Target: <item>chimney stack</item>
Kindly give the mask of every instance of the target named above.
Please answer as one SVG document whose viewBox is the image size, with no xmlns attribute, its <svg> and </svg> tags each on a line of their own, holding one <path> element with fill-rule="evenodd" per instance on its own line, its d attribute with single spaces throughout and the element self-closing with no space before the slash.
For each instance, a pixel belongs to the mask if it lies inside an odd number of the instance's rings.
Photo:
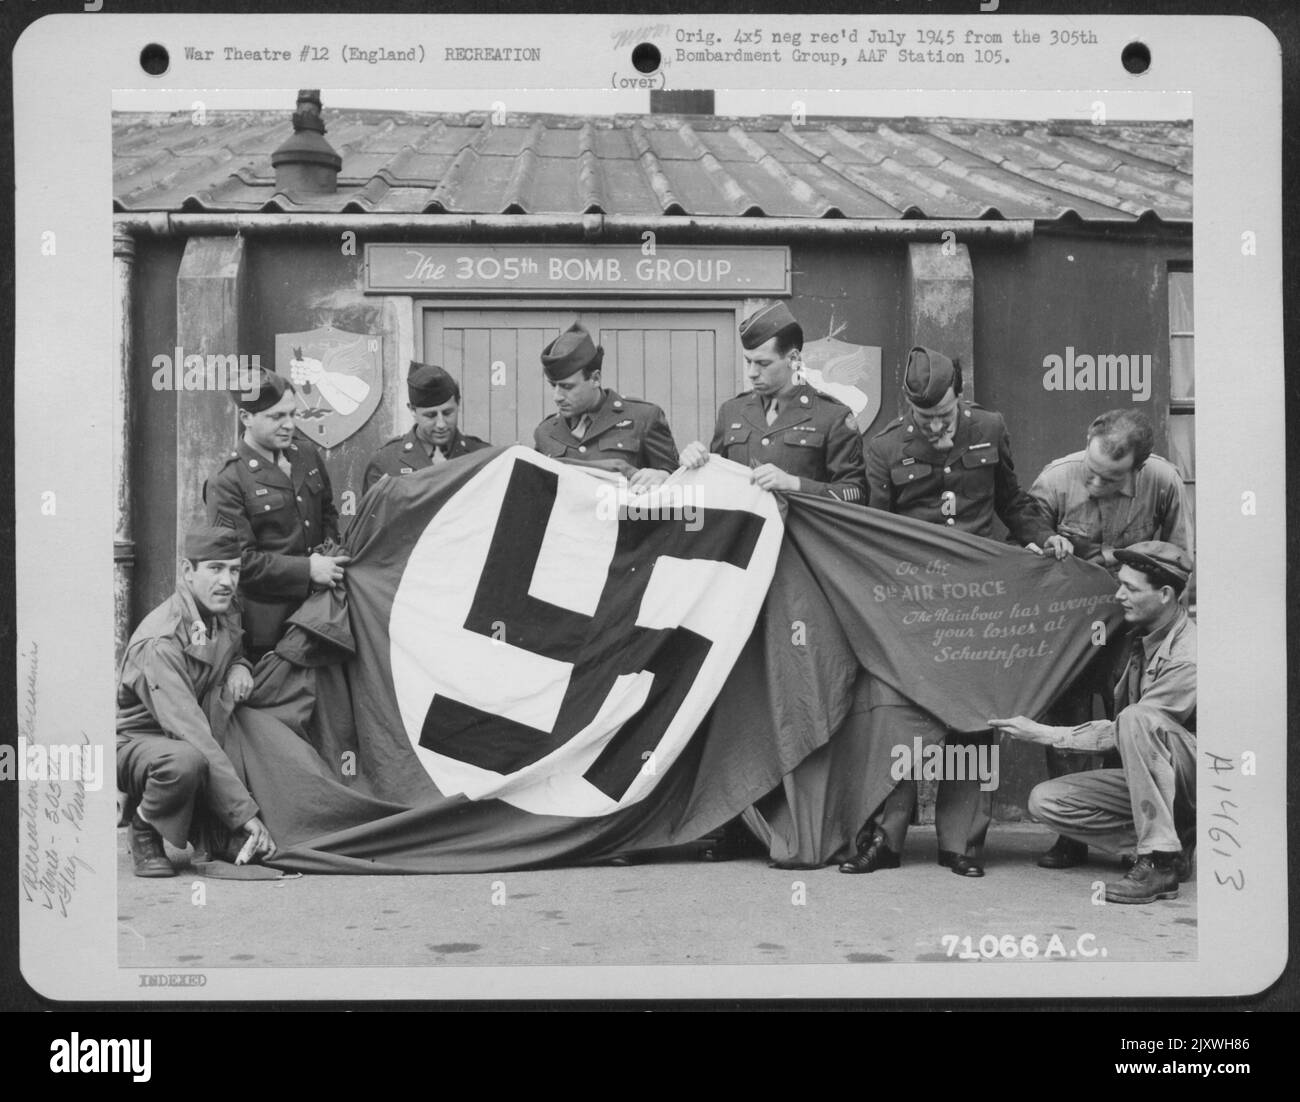
<svg viewBox="0 0 1300 1102">
<path fill-rule="evenodd" d="M 270 156 L 276 175 L 276 190 L 291 194 L 328 194 L 337 191 L 337 179 L 343 160 L 324 137 L 325 127 L 321 114 L 322 105 L 318 89 L 303 89 L 298 92 L 297 105 L 293 118 L 294 133 Z"/>
<path fill-rule="evenodd" d="M 667 90 L 659 90 L 651 89 L 650 94 L 650 114 L 711 115 L 715 113 L 715 94 L 713 90 L 693 90 L 689 89 Z"/>
</svg>

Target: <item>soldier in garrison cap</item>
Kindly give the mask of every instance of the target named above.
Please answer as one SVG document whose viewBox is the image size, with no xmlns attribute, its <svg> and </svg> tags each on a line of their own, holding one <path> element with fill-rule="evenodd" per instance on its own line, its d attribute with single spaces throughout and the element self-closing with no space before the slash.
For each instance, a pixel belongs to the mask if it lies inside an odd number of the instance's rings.
<svg viewBox="0 0 1300 1102">
<path fill-rule="evenodd" d="M 866 494 L 861 434 L 848 406 L 800 381 L 803 330 L 784 302 L 768 302 L 741 322 L 739 332 L 750 390 L 724 402 L 719 409 L 709 449 L 697 440 L 682 450 L 682 466 L 698 469 L 713 453 L 751 468 L 751 482 L 770 492 L 802 492 L 858 504 L 865 503 Z M 706 858 L 723 860 L 753 852 L 754 840 L 738 818 L 724 825 L 719 839 L 705 850 Z"/>
<path fill-rule="evenodd" d="M 1105 884 L 1105 899 L 1116 904 L 1145 904 L 1178 897 L 1180 883 L 1191 878 L 1196 834 L 1196 713 L 1197 651 L 1196 628 L 1180 598 L 1192 573 L 1192 558 L 1184 549 L 1166 541 L 1149 540 L 1114 550 L 1119 565 L 1116 598 L 1135 637 L 1127 665 L 1115 682 L 1115 720 L 1095 720 L 1072 726 L 1055 726 L 1019 716 L 991 721 L 997 730 L 1016 738 L 1058 748 L 1096 752 L 1118 747 L 1120 766 L 1073 774 L 1039 783 L 1030 793 L 1028 807 L 1033 815 L 1085 849 L 1089 844 L 1133 862 L 1124 878 Z"/>
<path fill-rule="evenodd" d="M 783 302 L 771 302 L 741 322 L 739 329 L 750 390 L 722 403 L 709 449 L 696 441 L 683 450 L 682 465 L 693 468 L 703 465 L 711 452 L 753 468 L 750 480 L 769 491 L 796 491 L 864 504 L 866 491 L 861 435 L 849 407 L 800 381 L 799 373 L 803 330 Z"/>
<path fill-rule="evenodd" d="M 177 875 L 163 848 L 163 838 L 182 849 L 191 838 L 208 848 L 241 832 L 246 836 L 240 862 L 256 856 L 270 856 L 276 848 L 259 815 L 260 810 L 211 732 L 205 708 L 209 696 L 223 691 L 235 702 L 246 700 L 254 684 L 248 662 L 240 654 L 240 619 L 233 603 L 240 574 L 241 548 L 238 534 L 228 526 L 191 529 L 185 536 L 180 578 L 175 593 L 145 617 L 128 642 L 118 674 L 116 738 L 118 786 L 134 806 L 127 829 L 135 876 L 166 877 Z"/>
<path fill-rule="evenodd" d="M 869 441 L 866 458 L 870 507 L 982 536 L 992 537 L 994 516 L 1000 518 L 1017 541 L 1038 554 L 1050 533 L 1033 501 L 1020 488 L 1015 475 L 1007 429 L 1001 415 L 961 399 L 961 366 L 940 352 L 917 346 L 910 349 L 904 375 L 905 412 Z M 991 817 L 991 792 L 981 792 L 978 779 L 940 781 L 936 810 L 940 864 L 965 877 L 983 877 L 982 848 Z M 859 853 L 839 868 L 845 873 L 866 873 L 897 867 L 916 798 L 915 780 L 902 779 L 859 834 Z M 872 681 L 871 720 L 890 744 L 911 745 L 917 736 L 929 743 L 942 741 L 946 732 L 933 718 L 883 683 Z"/>
<path fill-rule="evenodd" d="M 248 654 L 256 660 L 277 644 L 285 622 L 312 590 L 340 584 L 348 557 L 337 552 L 338 518 L 324 461 L 313 444 L 301 433 L 295 434 L 294 417 L 296 397 L 292 383 L 282 375 L 263 369 L 254 390 L 234 396 L 244 433 L 240 443 L 203 487 L 209 522 L 235 528 L 244 551 L 239 590 Z"/>
<path fill-rule="evenodd" d="M 542 454 L 568 462 L 616 471 L 628 478 L 631 488 L 648 487 L 661 483 L 679 466 L 677 449 L 662 409 L 653 403 L 622 396 L 600 384 L 604 349 L 595 345 L 588 331 L 576 322 L 543 349 L 541 359 L 546 377 L 551 386 L 558 411 L 536 426 L 533 446 Z"/>
<path fill-rule="evenodd" d="M 395 477 L 436 465 L 490 446 L 486 441 L 459 431 L 460 389 L 454 378 L 441 367 L 412 361 L 407 378 L 408 408 L 414 416 L 414 424 L 408 432 L 386 442 L 372 457 L 364 473 L 363 492 L 367 491 L 385 474 Z"/>
</svg>

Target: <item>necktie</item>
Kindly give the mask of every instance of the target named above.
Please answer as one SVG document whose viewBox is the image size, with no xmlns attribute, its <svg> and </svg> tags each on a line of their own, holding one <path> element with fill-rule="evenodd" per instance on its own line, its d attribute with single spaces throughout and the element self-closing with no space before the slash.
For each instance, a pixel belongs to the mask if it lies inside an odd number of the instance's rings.
<svg viewBox="0 0 1300 1102">
<path fill-rule="evenodd" d="M 773 400 L 769 403 L 766 415 L 766 424 L 771 425 L 776 421 L 778 414 L 778 404 L 776 400 Z"/>
<path fill-rule="evenodd" d="M 441 448 L 435 446 L 431 456 L 431 461 L 433 465 L 438 465 L 447 462 L 447 457 Z"/>
<path fill-rule="evenodd" d="M 591 424 L 591 420 L 589 415 L 583 414 L 578 420 L 571 430 L 573 436 L 577 439 L 583 439 Z"/>
<path fill-rule="evenodd" d="M 292 467 L 287 457 L 283 451 L 278 451 L 276 463 L 279 469 L 292 481 Z"/>
</svg>

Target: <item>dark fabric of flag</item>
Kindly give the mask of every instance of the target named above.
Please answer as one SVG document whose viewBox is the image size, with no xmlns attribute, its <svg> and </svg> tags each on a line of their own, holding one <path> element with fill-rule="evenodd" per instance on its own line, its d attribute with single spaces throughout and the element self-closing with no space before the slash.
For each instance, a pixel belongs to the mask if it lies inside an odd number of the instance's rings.
<svg viewBox="0 0 1300 1102">
<path fill-rule="evenodd" d="M 887 725 L 890 709 L 871 711 L 873 677 L 959 732 L 984 733 L 991 718 L 1024 714 L 1037 717 L 1115 635 L 1123 619 L 1110 575 L 1075 557 L 1060 561 L 1013 546 L 868 509 L 794 495 L 787 515 L 786 538 L 799 552 L 862 671 L 843 720 L 828 741 L 782 777 L 782 784 L 745 811 L 745 822 L 767 847 L 772 864 L 785 868 L 817 867 L 850 855 L 858 831 L 896 784 L 891 768 L 896 734 Z"/>
<path fill-rule="evenodd" d="M 327 590 L 306 602 L 276 652 L 262 661 L 249 704 L 211 717 L 279 847 L 271 864 L 289 871 L 345 873 L 477 872 L 599 862 L 617 854 L 691 841 L 755 805 L 775 862 L 795 866 L 822 864 L 842 852 L 865 817 L 890 789 L 890 749 L 869 726 L 868 684 L 876 676 L 956 730 L 981 731 L 991 715 L 1038 714 L 1086 663 L 1098 634 L 1119 622 L 1108 573 L 1075 560 L 1058 563 L 1015 548 L 855 506 L 794 494 L 786 499 L 784 523 L 729 515 L 708 537 L 663 526 L 610 546 L 610 577 L 649 593 L 642 576 L 656 558 L 704 556 L 719 578 L 738 578 L 774 525 L 779 540 L 758 613 L 742 621 L 743 643 L 720 684 L 708 691 L 712 706 L 661 770 L 643 738 L 685 701 L 709 639 L 662 627 L 619 635 L 620 668 L 580 633 L 621 631 L 587 608 L 588 622 L 557 614 L 553 639 L 525 584 L 508 586 L 509 617 L 487 617 L 478 635 L 504 622 L 504 646 L 517 644 L 586 665 L 596 686 L 608 686 L 619 669 L 653 669 L 656 684 L 641 706 L 642 731 L 629 752 L 644 766 L 627 789 L 627 762 L 591 763 L 593 800 L 628 801 L 603 812 L 567 815 L 527 809 L 532 797 L 502 782 L 500 798 L 443 793 L 427 765 L 447 757 L 469 776 L 523 776 L 549 761 L 554 731 L 513 721 L 494 723 L 491 708 L 452 700 L 451 718 L 403 715 L 390 663 L 393 603 L 414 548 L 442 509 L 473 518 L 473 494 L 512 463 L 534 493 L 539 466 L 513 449 L 493 449 L 378 485 L 366 496 L 349 536 L 347 595 Z M 497 502 L 509 508 L 466 524 L 491 527 L 463 545 L 484 552 L 470 573 L 487 569 L 511 532 L 512 508 L 528 514 L 507 489 Z M 566 700 L 554 713 L 570 732 L 589 729 L 594 702 Z M 716 492 L 709 508 L 735 513 L 715 457 L 705 468 Z M 511 641 L 511 621 L 526 635 Z"/>
</svg>

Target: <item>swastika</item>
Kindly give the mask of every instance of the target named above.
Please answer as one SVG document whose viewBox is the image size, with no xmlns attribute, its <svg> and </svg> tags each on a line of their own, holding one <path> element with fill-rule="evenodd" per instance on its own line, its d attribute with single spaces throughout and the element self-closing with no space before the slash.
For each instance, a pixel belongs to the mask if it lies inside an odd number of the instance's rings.
<svg viewBox="0 0 1300 1102">
<path fill-rule="evenodd" d="M 710 509 L 688 529 L 683 518 L 622 519 L 597 608 L 590 616 L 531 596 L 529 590 L 556 497 L 557 474 L 534 464 L 515 463 L 464 629 L 491 638 L 495 624 L 505 623 L 507 644 L 573 665 L 561 707 L 551 731 L 542 730 L 441 695 L 433 696 L 418 739 L 421 747 L 486 770 L 508 774 L 533 763 L 560 747 L 595 718 L 618 676 L 645 671 L 654 676 L 650 692 L 639 710 L 610 739 L 584 775 L 587 781 L 614 800 L 621 798 L 642 768 L 644 752 L 655 750 L 711 649 L 713 641 L 685 627 L 647 628 L 636 624 L 643 597 L 660 559 L 713 561 L 747 568 L 763 528 L 763 518 L 745 510 Z"/>
</svg>

